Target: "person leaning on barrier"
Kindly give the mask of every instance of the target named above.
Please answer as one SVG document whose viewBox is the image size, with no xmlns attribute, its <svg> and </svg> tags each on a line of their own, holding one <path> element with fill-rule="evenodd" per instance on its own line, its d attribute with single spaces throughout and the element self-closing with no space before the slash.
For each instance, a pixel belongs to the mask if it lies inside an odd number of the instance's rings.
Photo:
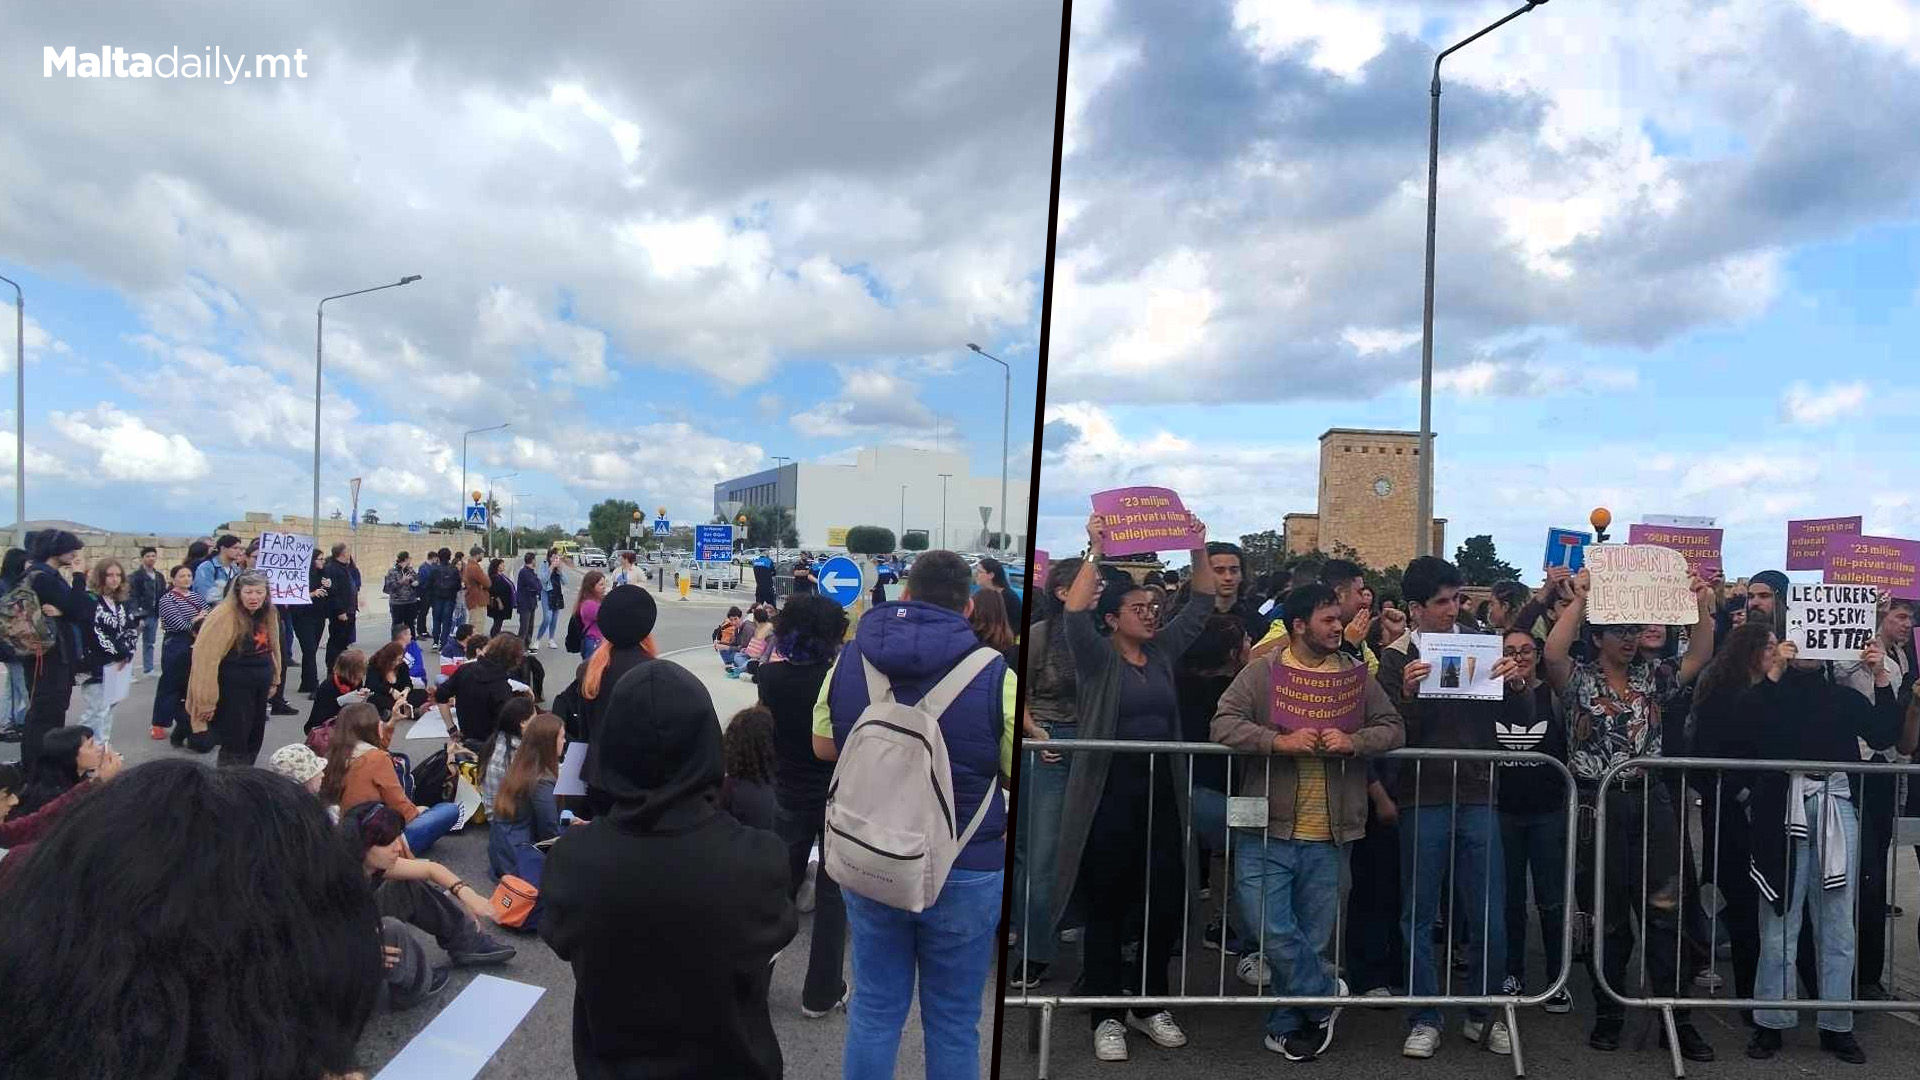
<svg viewBox="0 0 1920 1080">
<path fill-rule="evenodd" d="M 1629 759 L 1663 755 L 1663 712 L 1705 667 L 1713 652 L 1714 608 L 1710 586 L 1697 576 L 1690 578 L 1698 612 L 1685 655 L 1656 663 L 1640 655 L 1643 626 L 1626 624 L 1595 626 L 1595 660 L 1577 664 L 1570 654 L 1584 622 L 1590 582 L 1585 569 L 1571 579 L 1573 601 L 1546 641 L 1546 678 L 1566 710 L 1570 766 L 1585 806 L 1597 801 L 1600 781 L 1610 768 Z M 1645 994 L 1683 997 L 1677 956 L 1682 932 L 1680 902 L 1682 849 L 1673 786 L 1640 770 L 1627 770 L 1607 790 L 1607 865 L 1589 868 L 1603 873 L 1606 889 L 1605 964 L 1601 973 L 1589 961 L 1597 1012 L 1588 1045 L 1605 1053 L 1618 1049 L 1626 1011 L 1601 988 L 1600 974 L 1616 993 L 1626 994 L 1627 963 L 1636 939 L 1633 922 L 1637 912 L 1648 982 Z M 1674 1012 L 1681 1056 L 1694 1061 L 1713 1061 L 1715 1052 L 1691 1022 L 1688 1009 Z M 1578 896 L 1589 898 L 1591 886 L 1583 883 Z"/>
<path fill-rule="evenodd" d="M 1010 923 L 1019 940 L 1019 956 L 1010 960 L 1009 987 L 1029 990 L 1045 979 L 1056 952 L 1057 936 L 1051 913 L 1060 819 L 1070 764 L 1066 755 L 1044 749 L 1047 740 L 1070 740 L 1078 736 L 1077 697 L 1073 660 L 1060 623 L 1068 590 L 1084 563 L 1077 557 L 1052 562 L 1042 591 L 1030 607 L 1036 618 L 1025 636 L 1025 678 L 1029 687 L 1022 722 L 1025 755 L 1018 768 L 1017 816 Z"/>
<path fill-rule="evenodd" d="M 1755 754 L 1762 759 L 1836 763 L 1831 773 L 1758 770 L 1750 806 L 1754 879 L 1760 890 L 1760 951 L 1755 997 L 1783 1001 L 1796 983 L 1797 951 L 1803 914 L 1811 910 L 1820 997 L 1829 1000 L 1852 1000 L 1855 956 L 1854 896 L 1859 854 L 1859 824 L 1844 764 L 1859 762 L 1859 741 L 1881 751 L 1900 741 L 1911 746 L 1920 714 L 1909 713 L 1904 727 L 1892 669 L 1885 664 L 1881 642 L 1875 639 L 1861 652 L 1860 665 L 1876 673 L 1873 702 L 1829 679 L 1822 662 L 1798 660 L 1793 642 L 1781 642 L 1754 696 L 1753 735 Z M 1845 1010 L 1821 1010 L 1818 1019 L 1820 1048 L 1847 1062 L 1864 1064 L 1865 1056 L 1853 1034 L 1853 1013 Z M 1796 1010 L 1757 1010 L 1747 1055 L 1757 1061 L 1774 1057 L 1783 1044 L 1782 1032 L 1798 1025 Z"/>
<path fill-rule="evenodd" d="M 1267 803 L 1266 829 L 1237 829 L 1236 890 L 1241 910 L 1253 914 L 1261 928 L 1262 950 L 1275 970 L 1277 992 L 1283 996 L 1345 996 L 1347 989 L 1324 957 L 1338 917 L 1340 870 L 1346 847 L 1366 833 L 1369 769 L 1351 758 L 1375 756 L 1402 746 L 1405 735 L 1400 715 L 1375 679 L 1363 679 L 1365 694 L 1361 725 L 1350 734 L 1336 727 L 1278 732 L 1272 710 L 1275 665 L 1315 672 L 1344 672 L 1364 664 L 1343 650 L 1341 604 L 1333 589 L 1316 583 L 1292 590 L 1281 607 L 1290 643 L 1244 667 L 1223 695 L 1211 725 L 1212 739 L 1237 750 L 1274 755 L 1268 769 L 1245 768 L 1240 785 L 1241 795 Z M 1292 1061 L 1310 1060 L 1329 1050 L 1339 1009 L 1279 1006 L 1267 1015 L 1265 1046 Z"/>
<path fill-rule="evenodd" d="M 1168 994 L 1168 966 L 1186 895 L 1181 824 L 1187 817 L 1183 763 L 1142 754 L 1073 754 L 1063 809 L 1052 920 L 1057 925 L 1078 888 L 1086 890 L 1084 989 L 1089 996 L 1118 996 L 1128 988 L 1145 997 L 1162 997 Z M 1080 738 L 1177 742 L 1180 733 L 1173 661 L 1195 641 L 1213 608 L 1213 582 L 1204 547 L 1205 526 L 1192 522 L 1193 600 L 1161 627 L 1151 593 L 1144 587 L 1110 584 L 1095 602 L 1106 527 L 1097 513 L 1088 522 L 1089 552 L 1068 593 L 1061 622 L 1075 665 Z M 1131 1026 L 1164 1048 L 1184 1047 L 1187 1038 L 1165 1009 L 1144 1006 L 1128 1011 L 1093 1009 L 1095 1057 L 1106 1062 L 1127 1060 L 1126 1027 Z M 1129 967 L 1120 957 L 1133 920 L 1143 921 L 1144 985 L 1125 987 Z M 1096 618 L 1111 631 L 1103 639 Z"/>
</svg>

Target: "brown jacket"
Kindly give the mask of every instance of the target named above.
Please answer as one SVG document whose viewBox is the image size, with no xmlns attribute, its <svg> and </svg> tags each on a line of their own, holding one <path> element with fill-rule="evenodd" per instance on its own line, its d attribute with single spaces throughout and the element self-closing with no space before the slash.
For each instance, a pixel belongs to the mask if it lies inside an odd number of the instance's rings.
<svg viewBox="0 0 1920 1080">
<path fill-rule="evenodd" d="M 339 803 L 343 809 L 367 802 L 380 802 L 401 815 L 405 821 L 411 822 L 420 812 L 420 808 L 409 800 L 399 782 L 393 758 L 384 750 L 368 749 L 353 758 L 348 767 Z"/>
<path fill-rule="evenodd" d="M 252 631 L 251 621 L 241 610 L 237 602 L 221 601 L 206 618 L 194 640 L 186 702 L 189 718 L 195 732 L 206 731 L 206 721 L 212 716 L 219 699 L 219 669 L 222 661 L 240 645 L 241 635 Z M 274 670 L 274 686 L 278 688 L 283 677 L 279 618 L 269 609 L 263 628 L 267 637 L 266 648 L 271 657 Z"/>
<path fill-rule="evenodd" d="M 1293 835 L 1297 773 L 1292 755 L 1274 754 L 1273 743 L 1278 731 L 1271 718 L 1272 665 L 1281 661 L 1278 650 L 1249 662 L 1221 697 L 1209 731 L 1213 741 L 1247 752 L 1272 755 L 1270 768 L 1242 768 L 1240 797 L 1268 797 L 1268 834 L 1280 839 Z M 1369 767 L 1363 758 L 1386 753 L 1405 744 L 1402 720 L 1376 679 L 1367 678 L 1363 725 L 1351 735 L 1356 758 L 1326 758 L 1330 826 L 1336 843 L 1349 843 L 1364 837 L 1366 830 Z M 1343 669 L 1362 663 L 1342 651 Z"/>
<path fill-rule="evenodd" d="M 466 609 L 485 608 L 488 604 L 491 584 L 483 560 L 470 557 L 462 568 L 462 581 L 464 588 L 464 602 Z"/>
</svg>

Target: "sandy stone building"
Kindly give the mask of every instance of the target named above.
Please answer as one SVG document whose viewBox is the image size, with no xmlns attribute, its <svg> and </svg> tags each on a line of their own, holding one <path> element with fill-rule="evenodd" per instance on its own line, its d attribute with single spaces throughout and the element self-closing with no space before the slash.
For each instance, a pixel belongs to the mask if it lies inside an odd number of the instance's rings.
<svg viewBox="0 0 1920 1080">
<path fill-rule="evenodd" d="M 1320 437 L 1321 449 L 1317 513 L 1286 514 L 1283 526 L 1284 546 L 1289 553 L 1330 552 L 1343 545 L 1355 549 L 1364 563 L 1373 568 L 1404 567 L 1414 556 L 1420 459 L 1419 434 L 1414 432 L 1332 428 Z M 1445 555 L 1445 518 L 1432 522 L 1432 550 Z"/>
</svg>

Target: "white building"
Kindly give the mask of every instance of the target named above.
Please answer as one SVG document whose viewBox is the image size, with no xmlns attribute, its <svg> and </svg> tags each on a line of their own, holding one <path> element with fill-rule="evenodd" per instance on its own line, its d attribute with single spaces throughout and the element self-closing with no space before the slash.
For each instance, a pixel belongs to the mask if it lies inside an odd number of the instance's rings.
<svg viewBox="0 0 1920 1080">
<path fill-rule="evenodd" d="M 845 529 L 866 524 L 892 529 L 897 537 L 907 531 L 926 530 L 932 548 L 968 551 L 983 550 L 982 508 L 991 508 L 993 528 L 1012 536 L 1011 552 L 1025 550 L 1030 475 L 1008 475 L 1005 525 L 999 509 L 1001 476 L 969 475 L 967 456 L 961 453 L 926 451 L 892 445 L 860 450 L 851 464 L 793 463 L 715 484 L 713 513 L 721 514 L 723 502 L 737 501 L 745 506 L 776 505 L 792 510 L 801 548 L 816 550 L 843 546 Z"/>
</svg>

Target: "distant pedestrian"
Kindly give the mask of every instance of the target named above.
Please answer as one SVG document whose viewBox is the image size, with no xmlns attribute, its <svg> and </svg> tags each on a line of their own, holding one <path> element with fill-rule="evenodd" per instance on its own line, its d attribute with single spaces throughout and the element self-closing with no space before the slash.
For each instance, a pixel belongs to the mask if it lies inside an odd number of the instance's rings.
<svg viewBox="0 0 1920 1080">
<path fill-rule="evenodd" d="M 383 593 L 388 596 L 392 627 L 413 626 L 419 599 L 420 574 L 411 566 L 410 552 L 400 551 L 396 556 L 395 564 L 386 574 L 383 585 Z"/>
<path fill-rule="evenodd" d="M 122 565 L 117 559 L 107 558 L 94 565 L 89 574 L 87 596 L 90 613 L 89 623 L 84 632 L 82 699 L 84 704 L 81 722 L 94 731 L 103 748 L 110 748 L 113 700 L 109 677 L 125 671 L 131 664 L 138 631 L 133 613 L 126 603 L 131 591 Z"/>
<path fill-rule="evenodd" d="M 29 534 L 27 548 L 30 560 L 23 573 L 39 600 L 53 641 L 39 656 L 21 656 L 30 697 L 21 749 L 23 766 L 32 770 L 43 734 L 64 725 L 72 696 L 76 667 L 81 661 L 79 618 L 86 612 L 86 580 L 81 568 L 83 544 L 73 533 L 61 530 L 45 530 Z"/>
<path fill-rule="evenodd" d="M 160 597 L 168 588 L 166 578 L 156 569 L 157 549 L 146 545 L 140 552 L 139 564 L 132 573 L 130 581 L 131 593 L 129 608 L 138 623 L 141 646 L 141 674 L 148 677 L 154 673 L 154 648 L 159 626 L 158 609 Z"/>
<path fill-rule="evenodd" d="M 463 620 L 455 616 L 461 606 L 462 582 L 462 558 L 444 546 L 438 553 L 439 565 L 433 580 L 432 595 L 433 616 L 432 639 L 436 650 L 444 654 L 454 630 Z"/>
<path fill-rule="evenodd" d="M 175 748 L 185 745 L 191 733 L 185 706 L 194 637 L 207 610 L 203 600 L 192 589 L 192 571 L 182 563 L 171 570 L 172 588 L 160 598 L 159 619 L 163 630 L 161 675 L 156 686 L 150 733 L 152 739 L 169 738 Z M 195 749 L 201 753 L 211 748 L 211 740 L 200 740 Z"/>
<path fill-rule="evenodd" d="M 560 645 L 554 636 L 560 620 L 560 613 L 566 609 L 563 561 L 558 552 L 550 550 L 548 556 L 548 567 L 541 622 L 535 633 L 535 641 L 544 639 L 549 650 L 560 651 Z"/>
<path fill-rule="evenodd" d="M 215 543 L 212 557 L 198 565 L 195 570 L 194 588 L 210 608 L 216 606 L 224 597 L 230 582 L 238 571 L 237 565 L 244 553 L 239 538 L 231 534 L 224 534 Z"/>
<path fill-rule="evenodd" d="M 484 561 L 484 553 L 478 545 L 470 550 L 461 573 L 461 577 L 468 624 L 477 627 L 483 625 L 487 612 L 491 583 Z"/>
<path fill-rule="evenodd" d="M 328 594 L 328 637 L 325 657 L 327 670 L 331 670 L 334 660 L 355 641 L 357 633 L 358 593 L 358 574 L 351 564 L 348 544 L 335 543 L 323 571 Z"/>
<path fill-rule="evenodd" d="M 542 605 L 543 585 L 539 571 L 535 567 L 537 555 L 533 552 L 526 552 L 522 558 L 522 564 L 515 581 L 514 600 L 519 619 L 518 633 L 529 651 L 537 651 L 539 645 L 534 633 L 536 613 Z"/>
<path fill-rule="evenodd" d="M 264 740 L 268 700 L 282 680 L 279 624 L 269 597 L 269 585 L 262 575 L 250 573 L 235 579 L 227 597 L 205 620 L 195 643 L 188 693 L 188 714 L 196 731 L 211 730 L 220 749 L 220 766 L 252 766 Z"/>
</svg>

